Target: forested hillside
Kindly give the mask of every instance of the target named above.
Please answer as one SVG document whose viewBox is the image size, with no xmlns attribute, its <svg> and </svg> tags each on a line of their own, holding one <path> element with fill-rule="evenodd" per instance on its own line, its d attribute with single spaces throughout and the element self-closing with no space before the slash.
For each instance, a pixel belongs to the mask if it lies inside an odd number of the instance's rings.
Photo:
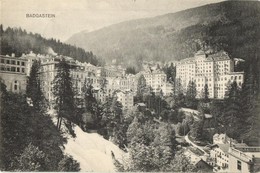
<svg viewBox="0 0 260 173">
<path fill-rule="evenodd" d="M 170 14 L 159 16 L 152 18 L 142 19 L 129 21 L 109 26 L 99 30 L 87 33 L 83 32 L 76 34 L 70 38 L 67 42 L 81 47 L 85 49 L 90 49 L 98 55 L 103 57 L 108 62 L 112 59 L 116 59 L 120 62 L 135 64 L 137 59 L 152 60 L 177 60 L 193 56 L 196 51 L 200 49 L 204 49 L 210 52 L 222 49 L 226 51 L 233 57 L 246 59 L 250 59 L 259 55 L 260 39 L 259 33 L 260 27 L 260 3 L 257 1 L 226 1 L 224 2 L 207 5 Z"/>
<path fill-rule="evenodd" d="M 26 95 L 12 93 L 7 91 L 5 84 L 0 81 L 0 133 L 1 137 L 0 146 L 0 171 L 29 171 L 35 172 L 40 171 L 79 171 L 80 169 L 79 164 L 70 156 L 64 153 L 62 147 L 68 141 L 57 129 L 50 116 L 46 114 L 42 107 L 29 106 L 27 102 Z M 39 97 L 39 91 L 37 97 Z"/>
<path fill-rule="evenodd" d="M 9 55 L 15 52 L 16 56 L 21 56 L 23 52 L 24 53 L 28 53 L 31 51 L 38 54 L 53 54 L 54 52 L 58 54 L 71 57 L 78 60 L 82 62 L 89 62 L 92 64 L 96 65 L 99 63 L 96 56 L 90 51 L 90 52 L 85 51 L 84 49 L 73 46 L 63 43 L 58 40 L 54 39 L 47 39 L 43 38 L 40 34 L 34 34 L 21 29 L 22 28 L 12 28 L 8 27 L 4 30 L 2 25 L 0 25 L 1 43 L 1 49 L 0 54 L 4 55 L 9 54 Z"/>
</svg>

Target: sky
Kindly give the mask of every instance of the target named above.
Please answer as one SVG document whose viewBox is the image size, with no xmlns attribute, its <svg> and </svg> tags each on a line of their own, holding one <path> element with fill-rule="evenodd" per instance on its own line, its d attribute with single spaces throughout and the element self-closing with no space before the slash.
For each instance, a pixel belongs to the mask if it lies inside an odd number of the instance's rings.
<svg viewBox="0 0 260 173">
<path fill-rule="evenodd" d="M 0 20 L 5 29 L 7 26 L 14 27 L 20 27 L 34 33 L 38 33 L 47 38 L 54 38 L 65 41 L 74 34 L 83 31 L 90 32 L 112 24 L 133 19 L 152 17 L 165 14 L 179 11 L 212 3 L 216 3 L 224 0 L 0 0 L 0 5 L 1 13 Z M 26 14 L 54 14 L 55 18 L 30 18 L 26 17 Z"/>
</svg>

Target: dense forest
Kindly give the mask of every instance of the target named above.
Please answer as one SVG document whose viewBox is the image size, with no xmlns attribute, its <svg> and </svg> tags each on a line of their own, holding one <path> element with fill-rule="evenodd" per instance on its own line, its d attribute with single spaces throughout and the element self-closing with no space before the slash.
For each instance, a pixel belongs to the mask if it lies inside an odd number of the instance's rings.
<svg viewBox="0 0 260 173">
<path fill-rule="evenodd" d="M 42 92 L 39 76 L 40 63 L 36 60 L 32 66 L 28 79 L 28 83 L 26 87 L 26 93 L 14 93 L 7 91 L 6 86 L 1 79 L 0 82 L 0 101 L 1 105 L 0 110 L 0 134 L 1 138 L 0 147 L 0 167 L 1 171 L 80 171 L 80 166 L 78 162 L 74 160 L 71 156 L 65 153 L 63 148 L 67 141 L 68 136 L 65 137 L 63 133 L 54 124 L 53 120 L 47 112 L 48 110 L 48 103 Z M 28 100 L 30 97 L 31 103 L 29 104 Z M 62 122 L 66 125 L 66 122 Z"/>
<path fill-rule="evenodd" d="M 72 171 L 79 171 L 80 169 L 79 164 L 70 156 L 64 153 L 62 147 L 67 141 L 53 123 L 51 118 L 45 111 L 41 110 L 43 107 L 30 106 L 27 102 L 26 95 L 12 93 L 7 91 L 5 85 L 0 80 L 0 100 L 1 104 L 0 111 L 1 112 L 0 116 L 1 120 L 0 129 L 1 140 L 0 145 L 0 170 L 3 171 Z M 33 94 L 39 94 L 39 90 L 37 92 L 31 87 L 29 88 L 33 90 Z M 39 98 L 39 95 L 35 96 Z"/>
<path fill-rule="evenodd" d="M 44 38 L 39 34 L 34 34 L 30 32 L 29 33 L 25 30 L 23 30 L 20 28 L 12 28 L 8 27 L 4 30 L 2 25 L 0 25 L 1 43 L 1 50 L 0 54 L 3 55 L 10 55 L 14 52 L 16 56 L 20 56 L 24 53 L 28 53 L 32 51 L 37 54 L 50 54 L 57 53 L 57 54 L 71 57 L 81 62 L 88 62 L 94 65 L 98 65 L 99 63 L 98 59 L 97 58 L 92 52 L 88 52 L 81 48 L 76 47 L 68 44 L 63 43 L 58 40 L 51 38 L 53 39 L 48 39 Z"/>
</svg>

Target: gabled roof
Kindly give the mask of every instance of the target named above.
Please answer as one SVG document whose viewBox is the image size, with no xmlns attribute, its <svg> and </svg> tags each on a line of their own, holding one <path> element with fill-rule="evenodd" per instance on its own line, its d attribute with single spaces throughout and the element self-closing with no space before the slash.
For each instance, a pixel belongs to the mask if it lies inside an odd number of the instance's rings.
<svg viewBox="0 0 260 173">
<path fill-rule="evenodd" d="M 198 165 L 196 164 L 202 163 L 206 166 L 211 169 L 213 169 L 213 167 L 205 161 L 202 159 L 198 160 L 195 164 L 196 167 Z"/>
</svg>

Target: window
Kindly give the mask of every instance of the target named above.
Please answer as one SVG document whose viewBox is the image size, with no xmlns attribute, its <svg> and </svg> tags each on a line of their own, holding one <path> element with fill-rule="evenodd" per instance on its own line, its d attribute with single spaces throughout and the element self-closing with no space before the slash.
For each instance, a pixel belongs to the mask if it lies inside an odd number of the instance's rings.
<svg viewBox="0 0 260 173">
<path fill-rule="evenodd" d="M 17 65 L 20 65 L 20 61 L 17 61 Z"/>
<path fill-rule="evenodd" d="M 15 72 L 15 67 L 11 67 L 11 71 L 14 72 Z"/>
<path fill-rule="evenodd" d="M 4 63 L 5 62 L 4 59 L 1 59 L 1 63 Z"/>
<path fill-rule="evenodd" d="M 240 170 L 241 170 L 241 161 L 237 160 L 237 169 Z"/>
<path fill-rule="evenodd" d="M 16 81 L 15 80 L 14 89 L 15 90 L 16 90 L 18 89 L 18 85 L 17 87 L 18 82 Z"/>
<path fill-rule="evenodd" d="M 23 66 L 25 66 L 25 63 L 23 62 L 20 64 Z"/>
<path fill-rule="evenodd" d="M 10 64 L 10 60 L 7 60 L 6 63 L 9 64 Z"/>
<path fill-rule="evenodd" d="M 15 65 L 15 61 L 13 60 L 10 62 L 14 65 Z"/>
</svg>

